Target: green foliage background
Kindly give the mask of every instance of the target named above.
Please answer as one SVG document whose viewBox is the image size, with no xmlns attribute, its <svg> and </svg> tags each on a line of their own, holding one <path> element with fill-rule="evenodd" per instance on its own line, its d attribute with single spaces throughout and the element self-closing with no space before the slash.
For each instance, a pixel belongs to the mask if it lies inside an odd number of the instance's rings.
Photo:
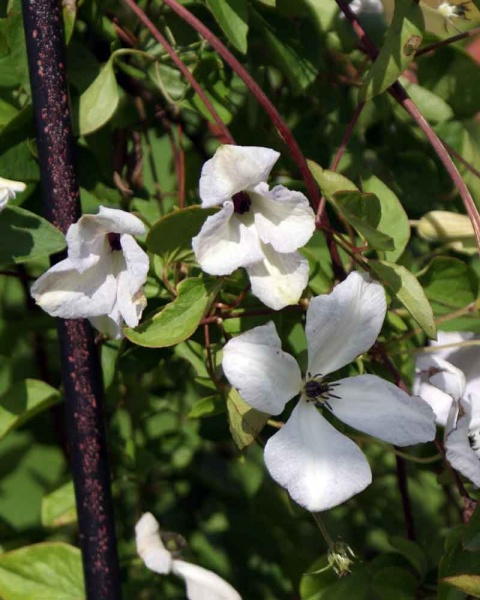
<svg viewBox="0 0 480 600">
<path fill-rule="evenodd" d="M 243 270 L 219 281 L 200 272 L 189 245 L 208 213 L 197 208 L 200 168 L 219 144 L 218 132 L 202 102 L 160 46 L 120 0 L 64 2 L 69 80 L 83 212 L 95 212 L 101 204 L 135 212 L 152 228 L 143 243 L 152 256 L 144 322 L 121 342 L 99 340 L 106 393 L 106 412 L 124 593 L 126 599 L 184 598 L 183 582 L 148 572 L 134 553 L 134 524 L 144 510 L 154 513 L 165 530 L 180 533 L 188 543 L 183 556 L 230 580 L 245 599 L 284 600 L 393 600 L 421 598 L 466 599 L 468 593 L 439 581 L 443 576 L 480 575 L 479 517 L 462 526 L 461 503 L 452 476 L 433 444 L 406 449 L 412 460 L 406 461 L 416 540 L 407 541 L 393 448 L 349 431 L 368 456 L 375 479 L 371 487 L 323 517 L 332 539 L 343 539 L 358 555 L 351 575 L 339 580 L 332 571 L 311 575 L 326 563 L 326 545 L 311 515 L 295 505 L 269 477 L 262 462 L 262 446 L 272 431 L 261 419 L 245 420 L 241 399 L 229 392 L 220 367 L 224 337 L 273 319 L 287 350 L 306 362 L 301 310 L 231 318 L 209 328 L 215 382 L 209 367 L 202 319 L 214 300 L 231 304 L 248 283 Z M 380 60 L 372 67 L 333 0 L 182 0 L 185 5 L 226 43 L 276 106 L 294 134 L 326 199 L 333 227 L 342 234 L 348 222 L 356 245 L 369 244 L 365 254 L 370 268 L 388 289 L 390 309 L 381 338 L 405 381 L 412 382 L 415 349 L 424 345 L 441 318 L 443 329 L 480 332 L 477 306 L 479 262 L 476 252 L 460 253 L 442 241 L 426 242 L 408 225 L 434 208 L 464 213 L 460 198 L 435 153 L 414 122 L 385 91 L 408 67 L 401 80 L 434 131 L 475 169 L 480 169 L 480 78 L 477 63 L 461 42 L 412 60 L 412 55 L 398 56 L 407 35 L 423 35 L 423 47 L 447 35 L 438 22 L 424 32 L 422 11 L 413 0 L 398 2 L 394 30 L 381 14 L 362 15 L 362 23 L 382 51 Z M 24 181 L 29 185 L 0 216 L 0 544 L 0 599 L 83 598 L 80 554 L 71 546 L 77 544 L 73 492 L 65 453 L 61 379 L 55 321 L 34 306 L 28 292 L 31 282 L 48 268 L 50 255 L 64 249 L 64 238 L 44 220 L 20 2 L 0 2 L 0 176 Z M 208 44 L 162 2 L 139 2 L 198 80 L 238 144 L 273 147 L 283 153 L 273 177 L 292 188 L 305 191 L 289 151 L 245 84 Z M 322 233 L 317 232 L 304 251 L 312 270 L 306 297 L 330 291 L 333 281 L 331 263 Z M 368 99 L 336 174 L 327 170 L 359 100 Z M 391 374 L 370 356 L 345 370 L 353 374 L 365 369 L 391 379 Z M 458 161 L 460 171 L 480 207 L 480 178 Z M 470 578 L 459 586 L 480 598 L 479 580 Z M 260 309 L 259 302 L 248 294 L 240 306 L 244 311 Z M 347 251 L 340 251 L 345 265 L 350 265 Z"/>
</svg>

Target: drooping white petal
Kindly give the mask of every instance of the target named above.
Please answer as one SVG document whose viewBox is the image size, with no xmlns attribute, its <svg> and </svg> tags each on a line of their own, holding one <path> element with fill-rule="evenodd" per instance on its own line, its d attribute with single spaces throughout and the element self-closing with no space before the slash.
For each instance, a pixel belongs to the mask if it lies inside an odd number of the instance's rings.
<svg viewBox="0 0 480 600">
<path fill-rule="evenodd" d="M 122 257 L 122 267 L 119 271 L 117 279 L 117 289 L 116 304 L 123 319 L 129 327 L 135 327 L 139 322 L 142 312 L 146 305 L 146 300 L 143 290 L 143 286 L 146 281 L 149 265 L 149 260 L 147 255 L 140 247 L 131 235 L 123 234 L 120 238 L 122 252 L 115 252 Z"/>
<path fill-rule="evenodd" d="M 308 370 L 312 375 L 319 374 L 325 375 L 334 371 L 353 361 L 358 355 L 368 350 L 374 343 L 381 329 L 386 311 L 386 302 L 384 290 L 380 283 L 374 281 L 366 274 L 352 272 L 345 280 L 336 286 L 330 294 L 317 296 L 311 300 L 307 313 L 306 332 L 308 347 Z"/>
<path fill-rule="evenodd" d="M 256 327 L 228 341 L 223 350 L 222 367 L 227 378 L 233 387 L 237 388 L 241 396 L 249 405 L 258 410 L 271 414 L 278 414 L 282 412 L 286 403 L 301 391 L 302 381 L 299 366 L 293 357 L 281 349 L 281 341 L 278 335 L 274 324 L 270 322 L 265 325 Z"/>
<path fill-rule="evenodd" d="M 464 395 L 465 389 L 465 378 L 463 372 L 458 369 L 448 362 L 437 355 L 430 353 L 418 355 L 416 362 L 416 376 L 414 381 L 413 390 L 414 394 L 420 396 L 431 406 L 435 413 L 436 417 L 436 422 L 440 425 L 445 426 L 453 399 L 457 401 Z"/>
<path fill-rule="evenodd" d="M 367 487 L 371 482 L 371 470 L 365 457 L 358 447 L 348 438 L 334 429 L 324 417 L 320 415 L 313 404 L 300 399 L 287 422 L 280 431 L 271 437 L 265 447 L 265 463 L 271 475 L 279 484 L 287 489 L 293 500 L 310 511 L 324 511 L 340 504 Z"/>
<path fill-rule="evenodd" d="M 199 234 L 192 239 L 192 247 L 196 257 L 203 271 L 215 275 L 225 275 L 231 273 L 240 266 L 245 266 L 263 260 L 263 254 L 253 220 L 248 221 L 246 217 L 242 219 L 235 214 L 232 202 L 225 202 L 224 207 L 217 213 L 207 218 Z"/>
<path fill-rule="evenodd" d="M 171 572 L 172 568 L 172 558 L 171 554 L 164 546 L 160 537 L 159 524 L 150 512 L 142 515 L 135 527 L 136 541 L 137 552 L 147 567 L 154 572 L 161 574 L 167 574 Z"/>
<path fill-rule="evenodd" d="M 204 208 L 217 205 L 231 199 L 233 195 L 239 192 L 252 189 L 258 184 L 267 180 L 273 166 L 280 156 L 278 152 L 268 148 L 260 147 L 246 147 L 230 145 L 223 145 L 218 148 L 212 159 L 208 160 L 203 166 L 199 186 L 200 197 Z"/>
<path fill-rule="evenodd" d="M 66 319 L 92 317 L 109 314 L 115 304 L 117 287 L 115 275 L 112 271 L 112 262 L 108 260 L 100 261 L 93 267 L 80 274 L 74 267 L 71 260 L 67 258 L 53 266 L 34 283 L 31 289 L 31 294 L 41 308 L 52 316 L 59 317 Z"/>
<path fill-rule="evenodd" d="M 334 415 L 350 426 L 387 442 L 400 446 L 405 446 L 433 440 L 436 432 L 434 420 L 434 413 L 430 406 L 419 397 L 411 396 L 393 384 L 374 375 L 367 374 L 340 380 L 332 391 L 340 399 L 332 398 L 328 400 Z"/>
<path fill-rule="evenodd" d="M 241 600 L 241 597 L 235 589 L 223 579 L 212 571 L 182 560 L 173 559 L 172 572 L 185 580 L 186 584 L 188 600 Z"/>
<path fill-rule="evenodd" d="M 453 344 L 457 345 L 439 349 L 433 355 L 444 359 L 458 368 L 464 373 L 466 381 L 465 395 L 475 394 L 480 395 L 480 362 L 478 358 L 480 350 L 480 334 L 475 334 L 472 332 L 450 332 L 438 331 L 437 341 L 430 342 L 434 346 L 443 346 Z M 461 344 L 467 342 L 479 342 L 476 344 L 461 346 Z"/>
<path fill-rule="evenodd" d="M 22 182 L 11 180 L 4 178 L 0 177 L 0 212 L 4 209 L 9 199 L 15 198 L 16 193 L 23 192 L 26 188 L 26 184 Z"/>
<path fill-rule="evenodd" d="M 461 404 L 465 414 L 456 421 L 456 428 L 448 432 L 446 437 L 445 444 L 446 456 L 451 465 L 471 481 L 478 487 L 480 487 L 480 422 L 478 418 L 472 419 L 471 405 L 464 400 Z"/>
<path fill-rule="evenodd" d="M 270 192 L 266 183 L 260 183 L 250 195 L 255 222 L 260 239 L 266 244 L 271 244 L 276 251 L 283 253 L 290 253 L 305 245 L 311 237 L 315 229 L 315 215 L 307 199 L 302 193 L 290 190 L 282 186 L 276 186 Z"/>
<path fill-rule="evenodd" d="M 308 282 L 309 270 L 308 260 L 297 252 L 282 254 L 275 251 L 270 245 L 262 244 L 264 256 L 263 260 L 246 267 L 250 280 L 252 293 L 257 297 L 267 306 L 277 311 L 288 305 L 297 304 Z"/>
<path fill-rule="evenodd" d="M 96 317 L 89 317 L 88 319 L 94 328 L 101 332 L 102 334 L 110 339 L 117 340 L 124 338 L 123 327 L 124 321 L 119 311 L 114 307 L 108 316 L 104 315 Z"/>
</svg>

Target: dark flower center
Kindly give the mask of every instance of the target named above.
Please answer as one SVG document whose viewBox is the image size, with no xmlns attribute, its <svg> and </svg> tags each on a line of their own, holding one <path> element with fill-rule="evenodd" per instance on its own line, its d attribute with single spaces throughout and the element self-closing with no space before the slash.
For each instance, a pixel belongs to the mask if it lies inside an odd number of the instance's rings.
<svg viewBox="0 0 480 600">
<path fill-rule="evenodd" d="M 337 386 L 337 383 L 329 383 L 322 378 L 320 373 L 312 377 L 310 373 L 306 375 L 310 378 L 304 383 L 303 391 L 307 402 L 313 402 L 317 408 L 322 408 L 325 404 L 331 411 L 332 409 L 328 402 L 330 398 L 338 398 L 340 397 L 332 393 L 333 388 Z"/>
<path fill-rule="evenodd" d="M 120 234 L 116 233 L 108 233 L 107 235 L 108 241 L 113 252 L 114 251 L 121 251 L 122 249 L 120 238 Z"/>
<path fill-rule="evenodd" d="M 251 200 L 248 194 L 244 191 L 241 191 L 235 194 L 234 194 L 232 198 L 234 206 L 234 212 L 239 214 L 243 214 L 249 211 L 251 204 Z"/>
</svg>

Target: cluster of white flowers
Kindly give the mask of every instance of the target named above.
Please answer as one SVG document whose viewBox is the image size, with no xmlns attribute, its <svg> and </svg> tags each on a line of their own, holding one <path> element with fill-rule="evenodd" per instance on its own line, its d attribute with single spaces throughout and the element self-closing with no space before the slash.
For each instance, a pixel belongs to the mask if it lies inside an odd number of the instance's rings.
<svg viewBox="0 0 480 600">
<path fill-rule="evenodd" d="M 423 397 L 432 407 L 435 413 L 437 423 L 445 428 L 445 443 L 446 457 L 452 466 L 473 482 L 475 486 L 480 487 L 480 365 L 478 359 L 478 344 L 480 344 L 480 336 L 469 332 L 439 332 L 438 341 L 432 344 L 431 350 L 438 346 L 438 350 L 420 355 L 416 363 L 417 375 L 414 386 L 414 391 Z"/>
</svg>

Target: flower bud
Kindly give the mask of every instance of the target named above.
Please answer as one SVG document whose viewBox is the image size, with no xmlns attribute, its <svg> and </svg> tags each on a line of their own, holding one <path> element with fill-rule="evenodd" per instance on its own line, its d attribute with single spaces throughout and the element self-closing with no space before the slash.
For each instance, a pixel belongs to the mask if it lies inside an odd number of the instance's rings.
<svg viewBox="0 0 480 600">
<path fill-rule="evenodd" d="M 449 243 L 454 242 L 462 242 L 458 245 L 462 247 L 464 242 L 474 242 L 475 239 L 473 227 L 468 216 L 447 211 L 436 210 L 426 213 L 418 222 L 416 226 L 417 230 L 419 236 L 429 241 Z M 456 243 L 453 247 L 457 248 Z"/>
</svg>

